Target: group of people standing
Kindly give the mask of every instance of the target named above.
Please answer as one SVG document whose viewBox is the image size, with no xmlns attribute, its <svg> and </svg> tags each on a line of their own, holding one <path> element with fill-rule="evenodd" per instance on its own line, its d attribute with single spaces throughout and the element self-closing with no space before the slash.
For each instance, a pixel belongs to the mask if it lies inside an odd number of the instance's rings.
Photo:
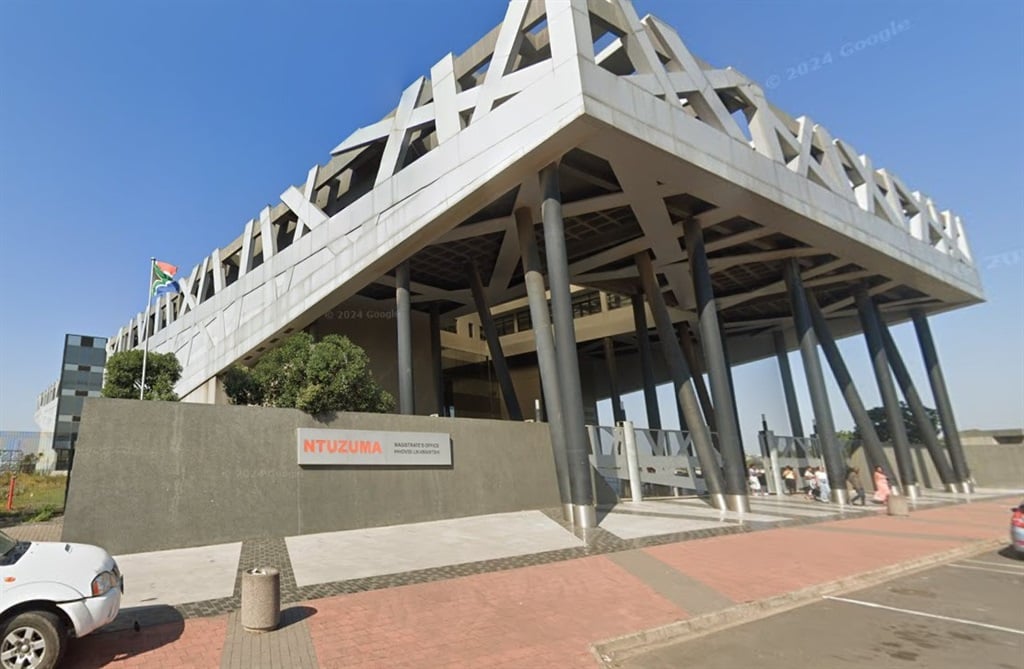
<svg viewBox="0 0 1024 669">
<path fill-rule="evenodd" d="M 825 502 L 829 501 L 831 493 L 831 488 L 827 473 L 824 467 L 809 466 L 803 473 L 805 495 L 810 499 Z M 849 466 L 847 470 L 845 485 L 854 492 L 850 500 L 851 505 L 857 504 L 866 505 L 866 497 L 865 490 L 858 467 Z M 875 491 L 871 502 L 881 504 L 886 502 L 891 493 L 891 489 L 888 478 L 881 466 L 877 466 L 873 474 L 873 482 Z M 797 472 L 790 466 L 785 466 L 781 472 L 787 495 L 797 494 Z"/>
</svg>

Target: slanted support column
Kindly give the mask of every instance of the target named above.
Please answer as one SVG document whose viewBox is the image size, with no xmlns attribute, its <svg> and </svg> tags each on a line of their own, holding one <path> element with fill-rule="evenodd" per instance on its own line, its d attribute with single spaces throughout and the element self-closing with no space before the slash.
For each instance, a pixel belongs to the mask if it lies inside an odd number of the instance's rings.
<svg viewBox="0 0 1024 669">
<path fill-rule="evenodd" d="M 401 414 L 410 415 L 415 413 L 412 353 L 412 338 L 410 280 L 409 265 L 407 261 L 400 264 L 396 269 L 396 309 L 398 360 L 399 392 L 399 410 Z"/>
<path fill-rule="evenodd" d="M 825 317 L 811 292 L 807 291 L 806 295 L 815 333 L 850 412 L 861 435 L 870 469 L 880 465 L 888 478 L 894 478 L 894 473 L 875 429 L 874 424 L 870 418 L 828 326 Z"/>
<path fill-rule="evenodd" d="M 805 437 L 788 355 L 783 332 L 779 331 L 772 331 L 773 341 L 781 378 L 792 437 Z"/>
<path fill-rule="evenodd" d="M 952 492 L 957 491 L 959 482 L 940 444 L 934 427 L 927 413 L 907 368 L 886 323 L 875 305 L 875 311 L 879 324 L 884 346 L 890 365 L 914 418 L 916 424 L 942 483 L 947 491 Z"/>
<path fill-rule="evenodd" d="M 891 373 L 889 361 L 884 348 L 881 332 L 872 300 L 865 286 L 861 285 L 855 291 L 856 304 L 886 415 L 901 483 L 907 496 L 913 501 L 918 495 L 917 478 L 910 452 L 909 442 Z"/>
<path fill-rule="evenodd" d="M 661 426 L 660 410 L 657 397 L 656 386 L 653 370 L 653 362 L 645 310 L 645 305 L 642 291 L 638 291 L 632 297 L 632 305 L 636 335 L 639 351 L 642 376 L 645 406 L 649 429 L 660 430 Z"/>
<path fill-rule="evenodd" d="M 818 344 L 811 321 L 809 309 L 797 261 L 791 258 L 785 265 L 785 279 L 792 307 L 797 339 L 799 344 L 814 415 L 817 435 L 821 443 L 827 474 L 830 484 L 832 501 L 842 504 L 847 501 L 845 482 L 845 463 L 842 459 L 836 438 L 834 423 L 817 349 Z"/>
<path fill-rule="evenodd" d="M 697 304 L 701 343 L 708 370 L 721 452 L 724 464 L 724 490 L 729 508 L 736 511 L 748 511 L 746 465 L 736 417 L 736 412 L 718 317 L 715 298 L 700 225 L 696 219 L 690 218 L 684 222 L 685 241 Z"/>
<path fill-rule="evenodd" d="M 727 503 L 721 470 L 717 461 L 710 433 L 702 418 L 690 370 L 681 351 L 670 316 L 659 287 L 649 255 L 644 252 L 634 256 L 641 281 L 655 319 L 662 350 L 671 373 L 680 408 L 685 417 L 698 458 L 701 464 L 709 494 L 714 505 L 723 510 L 730 508 Z"/>
<path fill-rule="evenodd" d="M 436 409 L 438 416 L 445 416 L 447 412 L 444 389 L 440 318 L 440 309 L 438 303 L 431 303 L 430 308 L 430 335 L 432 370 Z"/>
<path fill-rule="evenodd" d="M 927 318 L 921 309 L 913 309 L 911 314 L 929 379 L 930 384 L 942 427 L 943 436 L 950 453 L 951 462 L 956 477 L 960 482 L 960 490 L 964 492 L 973 492 L 973 486 L 969 469 L 960 439 L 951 404 Z"/>
<path fill-rule="evenodd" d="M 572 521 L 572 507 L 567 457 L 565 416 L 563 411 L 554 343 L 547 297 L 535 235 L 533 218 L 529 208 L 520 208 L 514 212 L 524 271 L 524 282 L 526 287 L 541 380 L 541 392 L 550 434 L 564 520 Z"/>
<path fill-rule="evenodd" d="M 540 172 L 540 183 L 542 194 L 542 215 L 554 331 L 557 368 L 566 433 L 566 445 L 573 519 L 574 525 L 581 528 L 596 528 L 597 521 L 588 444 L 584 421 L 581 384 L 572 309 L 569 275 L 557 164 L 551 163 Z"/>
<path fill-rule="evenodd" d="M 717 426 L 714 407 L 703 378 L 703 367 L 693 342 L 692 335 L 689 323 L 683 322 L 680 326 L 680 340 L 684 357 L 693 375 L 695 386 L 705 419 L 711 431 L 716 432 Z"/>
<path fill-rule="evenodd" d="M 487 303 L 483 285 L 478 268 L 475 263 L 471 263 L 467 269 L 471 289 L 479 318 L 484 331 L 495 372 L 510 420 L 522 421 L 523 417 L 503 352 L 499 336 Z"/>
<path fill-rule="evenodd" d="M 609 382 L 609 388 L 613 417 L 613 421 L 617 424 L 627 419 L 622 404 L 618 381 L 617 369 L 614 350 L 614 343 L 611 337 L 604 337 L 603 342 L 604 355 Z"/>
</svg>

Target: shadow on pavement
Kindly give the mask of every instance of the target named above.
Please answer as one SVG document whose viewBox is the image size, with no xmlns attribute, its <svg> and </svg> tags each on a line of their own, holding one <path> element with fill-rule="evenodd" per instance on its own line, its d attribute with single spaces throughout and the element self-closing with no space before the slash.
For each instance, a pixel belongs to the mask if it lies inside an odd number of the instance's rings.
<svg viewBox="0 0 1024 669">
<path fill-rule="evenodd" d="M 998 551 L 998 555 L 1013 560 L 1024 560 L 1024 553 L 1016 551 L 1012 546 L 1008 545 L 1002 549 Z"/>
<path fill-rule="evenodd" d="M 282 629 L 294 624 L 301 622 L 306 619 L 315 615 L 318 611 L 317 609 L 309 606 L 292 606 L 281 611 L 281 617 L 278 629 Z"/>
<path fill-rule="evenodd" d="M 76 669 L 97 669 L 117 660 L 122 660 L 148 652 L 174 642 L 182 635 L 185 620 L 177 610 L 169 606 L 132 607 L 123 611 L 110 627 L 80 639 L 71 640 L 61 666 L 72 667 Z"/>
</svg>

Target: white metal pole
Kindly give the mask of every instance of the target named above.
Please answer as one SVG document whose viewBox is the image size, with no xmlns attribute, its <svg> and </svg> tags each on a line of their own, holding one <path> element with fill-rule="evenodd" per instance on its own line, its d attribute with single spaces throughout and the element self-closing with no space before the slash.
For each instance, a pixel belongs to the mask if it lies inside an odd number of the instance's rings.
<svg viewBox="0 0 1024 669">
<path fill-rule="evenodd" d="M 147 287 L 147 306 L 144 315 L 141 336 L 142 336 L 144 345 L 144 352 L 141 377 L 140 386 L 140 400 L 144 399 L 144 395 L 148 350 L 148 338 L 147 334 L 149 313 L 151 304 L 152 295 L 153 269 L 155 265 L 155 257 L 151 257 Z"/>
</svg>

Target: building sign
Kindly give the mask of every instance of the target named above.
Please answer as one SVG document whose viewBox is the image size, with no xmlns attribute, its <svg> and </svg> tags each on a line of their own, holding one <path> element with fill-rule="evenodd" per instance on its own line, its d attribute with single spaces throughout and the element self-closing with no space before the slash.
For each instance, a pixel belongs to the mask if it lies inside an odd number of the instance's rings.
<svg viewBox="0 0 1024 669">
<path fill-rule="evenodd" d="M 297 428 L 298 465 L 341 466 L 349 465 L 370 466 L 450 466 L 452 462 L 451 438 L 449 433 L 389 432 L 370 430 L 325 429 Z"/>
</svg>

